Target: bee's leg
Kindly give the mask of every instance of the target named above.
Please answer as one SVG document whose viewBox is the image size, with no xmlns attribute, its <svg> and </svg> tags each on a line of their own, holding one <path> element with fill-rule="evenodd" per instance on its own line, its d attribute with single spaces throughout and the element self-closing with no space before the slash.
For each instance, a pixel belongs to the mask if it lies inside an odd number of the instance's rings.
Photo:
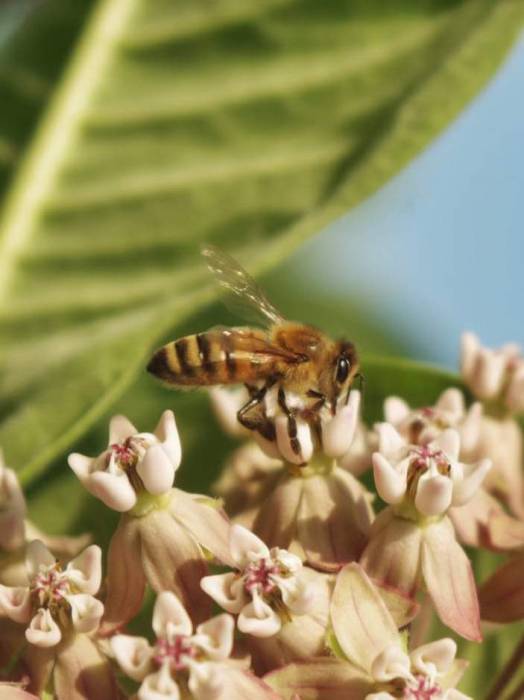
<svg viewBox="0 0 524 700">
<path fill-rule="evenodd" d="M 307 391 L 307 397 L 319 399 L 308 409 L 312 412 L 316 413 L 325 405 L 327 398 L 324 394 L 312 389 Z"/>
<path fill-rule="evenodd" d="M 266 439 L 272 441 L 275 439 L 275 431 L 274 426 L 267 418 L 263 409 L 262 402 L 265 397 L 267 390 L 273 386 L 276 380 L 271 377 L 262 388 L 257 388 L 252 386 L 246 385 L 251 397 L 245 405 L 241 407 L 237 414 L 237 418 L 241 425 L 249 430 L 256 430 Z"/>
<path fill-rule="evenodd" d="M 283 387 L 281 386 L 278 391 L 278 404 L 286 415 L 288 420 L 287 424 L 288 434 L 290 441 L 291 448 L 295 454 L 300 455 L 301 449 L 297 434 L 297 425 L 295 416 L 287 405 L 286 400 L 285 391 Z"/>
</svg>

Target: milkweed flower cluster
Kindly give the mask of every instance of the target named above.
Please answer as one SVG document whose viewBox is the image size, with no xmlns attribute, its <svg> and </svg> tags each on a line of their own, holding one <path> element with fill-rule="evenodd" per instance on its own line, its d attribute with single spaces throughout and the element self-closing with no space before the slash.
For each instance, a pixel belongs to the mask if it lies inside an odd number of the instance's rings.
<svg viewBox="0 0 524 700">
<path fill-rule="evenodd" d="M 495 624 L 524 619 L 524 492 L 522 486 L 522 440 L 517 418 L 524 408 L 523 359 L 514 345 L 494 351 L 484 348 L 472 334 L 464 334 L 462 361 L 463 378 L 474 400 L 457 386 L 448 387 L 428 406 L 411 405 L 401 396 L 386 397 L 382 414 L 364 421 L 365 397 L 354 389 L 334 407 L 321 404 L 310 411 L 310 399 L 289 393 L 283 408 L 276 385 L 264 395 L 265 435 L 245 429 L 236 417 L 246 398 L 243 390 L 213 389 L 209 398 L 222 429 L 239 442 L 212 488 L 214 496 L 187 493 L 174 484 L 179 468 L 183 468 L 183 451 L 173 411 L 165 411 L 152 433 L 137 429 L 127 418 L 118 415 L 110 421 L 108 444 L 95 457 L 72 452 L 67 462 L 85 490 L 120 517 L 106 553 L 86 538 L 49 538 L 27 519 L 27 506 L 15 472 L 0 460 L 0 694 L 1 700 L 93 700 L 335 700 L 468 700 L 459 688 L 468 663 L 457 657 L 456 635 L 478 645 Z M 485 581 L 477 581 L 465 547 L 497 551 L 504 561 Z M 136 636 L 138 616 L 153 593 L 152 630 Z M 432 637 L 431 617 L 438 618 L 451 632 Z"/>
</svg>

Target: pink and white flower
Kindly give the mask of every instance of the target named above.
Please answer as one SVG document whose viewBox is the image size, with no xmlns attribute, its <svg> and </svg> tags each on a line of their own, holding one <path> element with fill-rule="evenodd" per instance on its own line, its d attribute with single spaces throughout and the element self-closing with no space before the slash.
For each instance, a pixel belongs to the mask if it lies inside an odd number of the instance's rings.
<svg viewBox="0 0 524 700">
<path fill-rule="evenodd" d="M 104 610 L 102 603 L 94 597 L 101 585 L 101 549 L 94 544 L 87 548 L 64 568 L 40 541 L 36 540 L 28 545 L 26 563 L 29 585 L 25 587 L 0 586 L 0 611 L 15 622 L 28 625 L 25 634 L 28 643 L 41 647 L 51 647 L 57 645 L 69 631 L 70 625 L 75 632 L 90 633 L 97 629 Z"/>
<path fill-rule="evenodd" d="M 456 430 L 446 429 L 429 443 L 420 445 L 407 443 L 394 427 L 387 423 L 377 425 L 379 437 L 379 451 L 373 454 L 373 465 L 376 488 L 382 499 L 393 506 L 399 512 L 412 508 L 422 517 L 431 517 L 443 515 L 452 505 L 463 505 L 474 496 L 491 467 L 491 461 L 486 458 L 471 466 L 459 461 L 460 437 Z"/>
<path fill-rule="evenodd" d="M 455 659 L 457 646 L 453 639 L 445 638 L 410 650 L 406 646 L 405 639 L 398 631 L 392 616 L 371 581 L 359 565 L 351 563 L 339 572 L 331 603 L 331 619 L 335 643 L 333 647 L 337 658 L 318 659 L 311 663 L 291 664 L 266 676 L 266 680 L 286 700 L 291 700 L 296 694 L 323 700 L 330 700 L 334 697 L 347 697 L 353 700 L 393 700 L 400 697 L 410 700 L 467 700 L 466 696 L 455 688 L 466 666 L 464 662 Z"/>
<path fill-rule="evenodd" d="M 274 697 L 270 690 L 256 679 L 238 668 L 229 660 L 233 647 L 234 620 L 229 614 L 222 614 L 202 623 L 195 630 L 188 614 L 176 596 L 170 592 L 163 592 L 158 595 L 153 612 L 153 627 L 156 638 L 153 646 L 144 638 L 116 634 L 111 640 L 111 649 L 122 670 L 131 678 L 141 683 L 137 696 L 138 700 L 177 700 L 188 697 L 198 700 L 226 700 L 252 697 L 256 700 Z"/>
<path fill-rule="evenodd" d="M 230 552 L 238 571 L 204 577 L 201 582 L 202 589 L 228 612 L 238 615 L 237 626 L 242 632 L 259 637 L 271 637 L 281 630 L 283 623 L 294 615 L 303 615 L 311 611 L 315 603 L 315 590 L 313 585 L 306 580 L 302 563 L 298 557 L 277 547 L 270 549 L 255 535 L 241 525 L 232 525 L 230 533 Z"/>
<path fill-rule="evenodd" d="M 76 453 L 69 455 L 68 461 L 71 468 L 87 490 L 105 503 L 110 508 L 122 512 L 130 511 L 137 504 L 137 494 L 145 491 L 155 496 L 166 493 L 171 487 L 181 460 L 181 447 L 173 411 L 165 411 L 153 433 L 139 433 L 130 421 L 123 416 L 116 416 L 111 419 L 109 433 L 109 445 L 98 457 L 92 458 Z"/>
<path fill-rule="evenodd" d="M 524 411 L 524 361 L 519 346 L 513 343 L 507 344 L 497 349 L 493 349 L 482 346 L 477 336 L 472 333 L 467 332 L 462 335 L 461 352 L 461 370 L 465 381 L 475 396 L 484 401 L 497 402 L 513 413 L 520 413 Z"/>
<path fill-rule="evenodd" d="M 4 461 L 2 452 L 0 450 L 0 549 L 11 552 L 22 546 L 25 541 L 25 524 L 26 508 L 25 499 L 17 477 L 14 471 L 6 466 Z"/>
</svg>

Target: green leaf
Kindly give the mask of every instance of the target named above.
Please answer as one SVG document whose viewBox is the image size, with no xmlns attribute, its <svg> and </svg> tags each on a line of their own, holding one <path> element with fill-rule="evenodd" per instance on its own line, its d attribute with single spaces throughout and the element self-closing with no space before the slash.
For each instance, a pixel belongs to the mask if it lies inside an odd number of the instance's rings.
<svg viewBox="0 0 524 700">
<path fill-rule="evenodd" d="M 157 340 L 213 297 L 197 253 L 199 242 L 212 241 L 238 255 L 255 273 L 273 265 L 304 240 L 378 188 L 431 140 L 475 93 L 496 68 L 522 25 L 524 5 L 514 0 L 395 0 L 387 4 L 374 0 L 347 3 L 336 0 L 216 0 L 212 5 L 202 0 L 101 0 L 75 43 L 74 52 L 31 141 L 6 200 L 0 228 L 0 329 L 2 336 L 0 390 L 0 444 L 27 484 L 101 416 L 138 374 Z M 46 50 L 56 37 L 46 34 Z"/>
</svg>

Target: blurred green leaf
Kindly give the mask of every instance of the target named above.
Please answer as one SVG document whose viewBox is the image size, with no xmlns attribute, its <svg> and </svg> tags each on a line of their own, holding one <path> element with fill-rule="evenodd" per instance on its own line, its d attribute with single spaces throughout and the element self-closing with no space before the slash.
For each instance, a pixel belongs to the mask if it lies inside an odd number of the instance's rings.
<svg viewBox="0 0 524 700">
<path fill-rule="evenodd" d="M 380 186 L 431 140 L 486 81 L 502 58 L 522 24 L 524 4 L 513 0 L 410 0 L 341 2 L 337 0 L 157 0 L 100 0 L 79 38 L 67 69 L 35 133 L 6 200 L 0 230 L 0 317 L 2 373 L 0 377 L 0 444 L 27 484 L 107 410 L 131 383 L 158 339 L 212 298 L 212 293 L 196 252 L 200 241 L 212 241 L 238 255 L 255 272 L 272 266 L 306 238 Z M 45 36 L 45 51 L 68 42 L 69 30 Z"/>
</svg>

